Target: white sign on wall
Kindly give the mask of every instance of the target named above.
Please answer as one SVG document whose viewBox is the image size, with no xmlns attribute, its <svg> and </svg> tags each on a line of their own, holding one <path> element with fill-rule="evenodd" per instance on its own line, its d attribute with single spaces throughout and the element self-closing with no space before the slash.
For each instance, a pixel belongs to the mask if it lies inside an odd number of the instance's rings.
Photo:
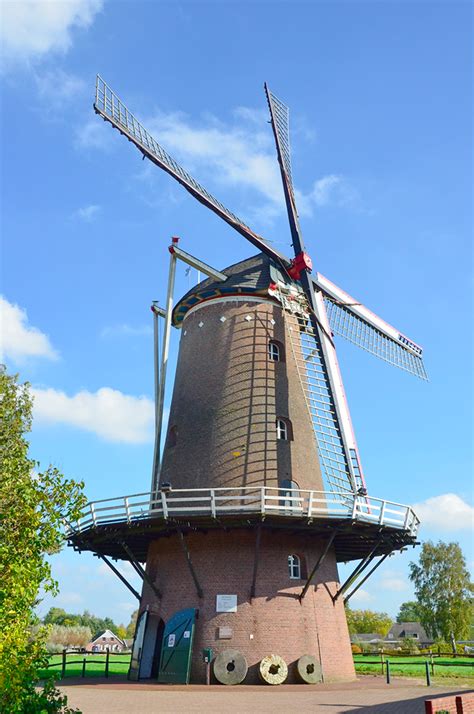
<svg viewBox="0 0 474 714">
<path fill-rule="evenodd" d="M 237 595 L 231 594 L 218 594 L 216 597 L 216 612 L 237 612 Z"/>
<path fill-rule="evenodd" d="M 174 647 L 176 635 L 174 634 L 170 634 L 168 638 L 168 647 Z"/>
</svg>

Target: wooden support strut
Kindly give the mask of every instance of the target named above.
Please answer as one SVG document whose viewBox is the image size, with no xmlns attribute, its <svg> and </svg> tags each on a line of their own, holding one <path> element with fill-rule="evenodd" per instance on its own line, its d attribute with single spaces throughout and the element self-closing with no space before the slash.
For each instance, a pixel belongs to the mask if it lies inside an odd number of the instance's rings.
<svg viewBox="0 0 474 714">
<path fill-rule="evenodd" d="M 333 598 L 334 603 L 350 586 L 353 582 L 365 569 L 372 561 L 376 554 L 377 549 L 378 549 L 382 539 L 379 539 L 375 545 L 365 558 L 362 559 L 350 575 L 336 593 Z"/>
<path fill-rule="evenodd" d="M 131 564 L 134 568 L 139 576 L 148 584 L 158 598 L 161 599 L 162 597 L 162 593 L 156 586 L 141 565 L 129 547 L 123 540 L 121 543 L 122 547 L 128 556 Z"/>
<path fill-rule="evenodd" d="M 358 584 L 344 599 L 344 603 L 347 603 L 348 601 L 362 585 L 372 574 L 384 561 L 391 554 L 390 552 L 383 555 L 380 559 L 376 564 L 366 575 Z"/>
<path fill-rule="evenodd" d="M 185 555 L 188 566 L 193 580 L 195 585 L 197 594 L 199 598 L 203 598 L 204 594 L 202 589 L 200 585 L 192 563 L 190 554 L 186 544 L 184 536 L 181 530 L 177 529 L 179 535 L 182 548 Z"/>
<path fill-rule="evenodd" d="M 332 544 L 334 539 L 338 532 L 338 529 L 334 529 L 332 533 L 327 542 L 324 551 L 320 555 L 304 586 L 299 598 L 300 603 L 305 596 L 310 586 L 312 580 L 315 574 L 323 562 Z"/>
<path fill-rule="evenodd" d="M 124 584 L 136 598 L 140 601 L 140 595 L 126 579 L 120 571 L 113 565 L 111 561 L 109 561 L 107 557 L 101 554 L 97 554 L 99 558 L 101 558 L 117 576 Z"/>
<path fill-rule="evenodd" d="M 256 589 L 256 581 L 258 569 L 259 556 L 260 552 L 261 532 L 261 523 L 257 529 L 256 534 L 255 551 L 253 573 L 252 582 L 250 594 L 251 599 L 255 597 Z"/>
</svg>

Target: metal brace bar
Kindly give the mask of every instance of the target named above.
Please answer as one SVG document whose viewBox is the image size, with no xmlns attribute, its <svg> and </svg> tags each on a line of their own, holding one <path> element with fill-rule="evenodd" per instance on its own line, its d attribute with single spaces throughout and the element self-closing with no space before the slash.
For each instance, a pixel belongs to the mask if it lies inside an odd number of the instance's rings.
<svg viewBox="0 0 474 714">
<path fill-rule="evenodd" d="M 261 524 L 259 524 L 256 533 L 255 553 L 254 562 L 252 582 L 250 597 L 253 598 L 255 597 L 256 589 L 256 582 L 258 567 L 259 556 L 260 552 L 261 532 Z"/>
<path fill-rule="evenodd" d="M 158 483 L 160 467 L 160 452 L 164 405 L 166 378 L 170 338 L 174 288 L 176 267 L 176 255 L 171 251 L 166 303 L 165 324 L 163 339 L 161 361 L 159 372 L 159 380 L 158 401 L 156 406 L 155 429 L 155 450 L 152 479 L 152 492 L 155 493 L 158 488 Z"/>
<path fill-rule="evenodd" d="M 376 544 L 368 554 L 356 567 L 351 574 L 344 583 L 339 589 L 333 598 L 334 602 L 349 588 L 354 581 L 365 569 L 372 561 L 381 542 L 381 539 L 379 539 Z"/>
<path fill-rule="evenodd" d="M 227 281 L 228 276 L 218 271 L 202 261 L 179 248 L 173 243 L 172 249 L 177 258 L 199 271 L 219 281 Z"/>
<path fill-rule="evenodd" d="M 301 593 L 299 597 L 299 601 L 301 602 L 309 588 L 312 580 L 315 574 L 323 562 L 338 531 L 336 528 L 332 533 L 327 542 L 324 551 L 320 555 L 314 567 L 309 576 Z"/>
<path fill-rule="evenodd" d="M 188 564 L 189 569 L 195 585 L 197 593 L 199 598 L 203 598 L 204 594 L 202 590 L 198 580 L 192 563 L 190 554 L 185 541 L 184 536 L 181 530 L 177 528 L 182 548 L 184 553 Z"/>
<path fill-rule="evenodd" d="M 99 558 L 101 558 L 117 576 L 130 591 L 140 602 L 140 598 L 141 599 L 139 594 L 114 565 L 105 556 L 101 554 L 97 554 Z"/>
<path fill-rule="evenodd" d="M 366 575 L 358 584 L 344 599 L 344 603 L 347 603 L 348 601 L 363 584 L 372 574 L 384 561 L 391 553 L 386 553 Z"/>
<path fill-rule="evenodd" d="M 158 598 L 161 599 L 162 595 L 161 591 L 157 588 L 139 562 L 127 544 L 123 541 L 121 542 L 122 547 L 128 556 L 133 567 L 143 580 L 147 582 L 150 587 Z"/>
</svg>

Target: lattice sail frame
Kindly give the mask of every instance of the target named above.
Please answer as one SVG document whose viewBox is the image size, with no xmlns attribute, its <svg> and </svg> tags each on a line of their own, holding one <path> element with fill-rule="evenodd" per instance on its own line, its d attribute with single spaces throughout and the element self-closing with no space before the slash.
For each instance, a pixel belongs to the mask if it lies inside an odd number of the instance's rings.
<svg viewBox="0 0 474 714">
<path fill-rule="evenodd" d="M 94 107 L 95 111 L 131 140 L 144 155 L 169 174 L 182 185 L 198 200 L 212 210 L 254 245 L 284 266 L 289 266 L 288 258 L 275 249 L 262 237 L 253 231 L 238 217 L 213 196 L 169 155 L 127 108 L 101 77 L 97 75 Z"/>
<path fill-rule="evenodd" d="M 320 329 L 318 335 L 314 330 L 309 319 L 309 310 L 306 298 L 302 293 L 285 294 L 285 290 L 280 287 L 274 293 L 281 304 L 286 328 L 312 425 L 318 452 L 323 480 L 330 491 L 337 493 L 355 493 L 365 486 L 358 450 L 347 405 L 334 347 L 329 339 L 328 324 L 323 301 L 318 299 Z M 293 320 L 288 318 L 288 314 L 293 315 Z"/>
<path fill-rule="evenodd" d="M 388 363 L 424 380 L 428 379 L 423 360 L 423 351 L 421 347 L 379 317 L 325 277 L 318 273 L 313 282 L 324 293 L 324 300 L 331 330 L 354 344 Z"/>
<path fill-rule="evenodd" d="M 292 175 L 291 162 L 290 136 L 289 129 L 289 108 L 270 91 L 266 84 L 265 89 L 271 113 L 273 118 L 278 141 L 285 172 L 288 180 L 288 184 L 294 202 L 294 191 Z"/>
</svg>

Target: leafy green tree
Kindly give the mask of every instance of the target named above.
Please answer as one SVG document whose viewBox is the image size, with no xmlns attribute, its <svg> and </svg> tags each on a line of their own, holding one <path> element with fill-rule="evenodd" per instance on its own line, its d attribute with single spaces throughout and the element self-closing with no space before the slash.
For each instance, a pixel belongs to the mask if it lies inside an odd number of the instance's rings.
<svg viewBox="0 0 474 714">
<path fill-rule="evenodd" d="M 47 663 L 46 640 L 47 628 L 39 625 L 34 613 L 40 591 L 56 593 L 58 588 L 45 555 L 58 552 L 63 543 L 62 519 L 76 519 L 85 500 L 82 494 L 82 484 L 64 479 L 57 469 L 50 467 L 40 475 L 34 471 L 38 464 L 29 457 L 25 433 L 30 430 L 32 404 L 28 386 L 18 384 L 17 377 L 8 375 L 3 367 L 0 371 L 0 417 L 2 425 L 0 436 L 0 571 L 3 577 L 0 598 L 0 711 L 10 714 L 31 714 L 69 711 L 65 697 L 61 696 L 50 680 L 42 689 L 36 689 L 40 668 Z"/>
<path fill-rule="evenodd" d="M 64 609 L 52 607 L 43 619 L 44 624 L 58 625 L 68 627 L 80 626 L 84 627 L 88 627 L 91 631 L 93 637 L 100 635 L 104 630 L 108 629 L 112 630 L 115 634 L 118 627 L 110 617 L 100 618 L 91 614 L 86 610 L 82 614 L 67 613 Z"/>
<path fill-rule="evenodd" d="M 421 609 L 419 605 L 416 601 L 408 601 L 401 604 L 399 611 L 396 618 L 396 623 L 409 622 L 421 622 Z"/>
<path fill-rule="evenodd" d="M 420 619 L 429 636 L 449 642 L 452 633 L 456 639 L 463 639 L 469 633 L 473 610 L 472 605 L 472 597 L 474 590 L 462 551 L 458 543 L 444 543 L 440 541 L 435 545 L 431 540 L 423 543 L 419 563 L 410 563 L 410 577 L 415 587 L 415 593 L 420 610 Z"/>
<path fill-rule="evenodd" d="M 389 631 L 393 621 L 391 617 L 386 612 L 377 612 L 369 610 L 353 610 L 347 607 L 346 614 L 350 634 L 376 633 L 384 637 Z"/>
<path fill-rule="evenodd" d="M 126 629 L 126 635 L 127 639 L 131 639 L 134 637 L 135 633 L 136 625 L 138 614 L 138 609 L 134 611 L 133 610 L 131 617 L 131 619 Z"/>
</svg>

